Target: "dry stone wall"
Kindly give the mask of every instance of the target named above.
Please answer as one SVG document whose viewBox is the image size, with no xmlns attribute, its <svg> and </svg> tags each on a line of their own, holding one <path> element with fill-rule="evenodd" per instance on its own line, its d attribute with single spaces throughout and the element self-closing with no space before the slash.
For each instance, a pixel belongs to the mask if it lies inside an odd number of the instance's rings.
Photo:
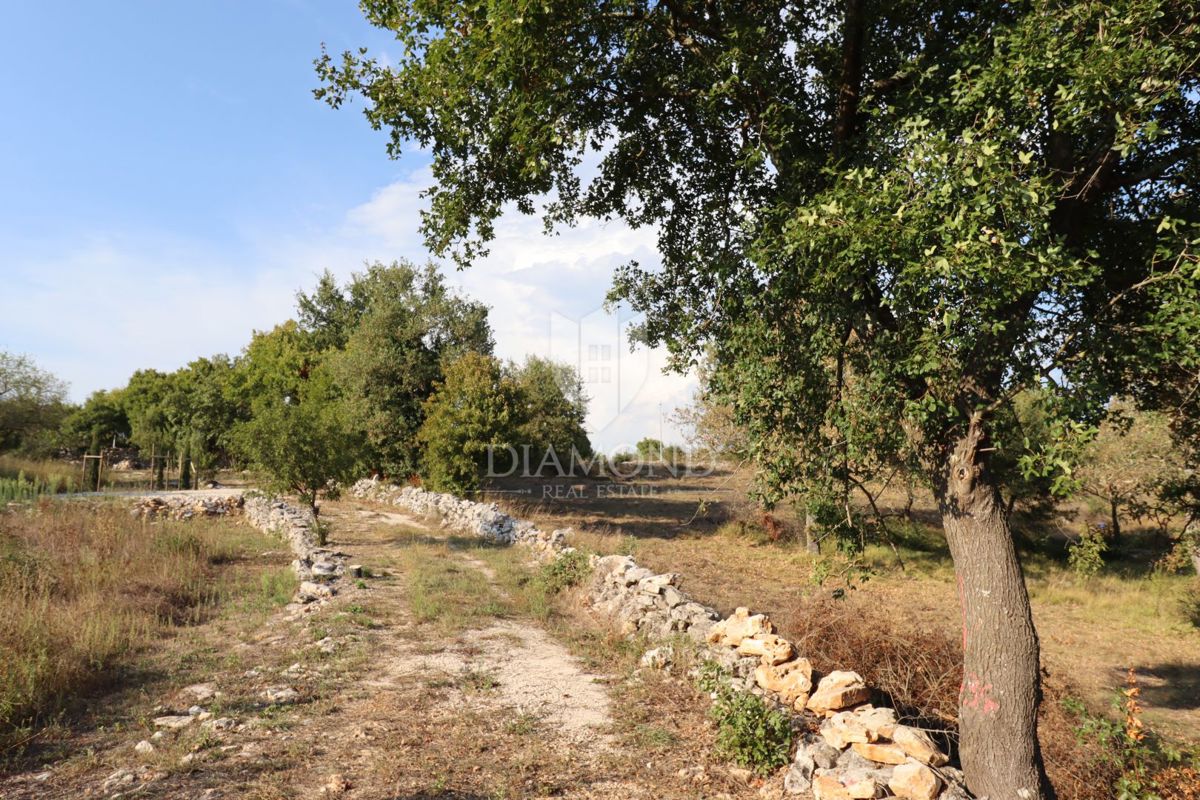
<svg viewBox="0 0 1200 800">
<path fill-rule="evenodd" d="M 902 723 L 893 709 L 869 704 L 873 693 L 858 674 L 848 670 L 819 675 L 792 643 L 778 635 L 769 617 L 740 607 L 726 619 L 679 589 L 680 576 L 672 573 L 655 574 L 626 555 L 592 556 L 593 573 L 587 591 L 593 610 L 625 634 L 661 640 L 683 635 L 695 641 L 702 657 L 724 666 L 736 687 L 761 696 L 771 704 L 792 714 L 802 729 L 817 731 L 802 737 L 783 782 L 789 795 L 811 795 L 818 800 L 859 800 L 892 796 L 914 800 L 965 800 L 968 796 L 959 771 L 948 765 L 948 757 L 925 731 Z M 444 527 L 493 541 L 528 545 L 541 560 L 574 550 L 566 544 L 567 530 L 544 531 L 504 513 L 496 504 L 479 503 L 414 487 L 397 487 L 374 480 L 362 480 L 349 489 L 352 496 L 439 518 Z M 670 644 L 648 650 L 641 663 L 651 669 L 670 666 L 673 655 Z"/>
<path fill-rule="evenodd" d="M 132 515 L 152 519 L 180 519 L 185 520 L 197 517 L 210 517 L 235 515 L 241 513 L 244 500 L 241 492 L 218 494 L 207 492 L 201 495 L 181 492 L 169 494 L 161 494 L 137 498 L 131 509 Z"/>
<path fill-rule="evenodd" d="M 295 600 L 300 606 L 317 605 L 331 598 L 337 593 L 339 581 L 345 577 L 361 575 L 361 566 L 349 565 L 347 555 L 320 545 L 317 522 L 310 511 L 257 493 L 244 494 L 240 491 L 232 490 L 226 492 L 180 493 L 156 494 L 135 499 L 131 511 L 133 515 L 151 519 L 190 519 L 201 516 L 224 516 L 241 514 L 252 527 L 280 538 L 287 543 L 294 556 L 292 566 L 299 581 Z"/>
<path fill-rule="evenodd" d="M 303 605 L 318 604 L 328 600 L 337 593 L 338 583 L 347 576 L 361 576 L 362 566 L 348 565 L 348 556 L 320 544 L 317 521 L 310 510 L 294 507 L 280 500 L 257 495 L 246 497 L 244 508 L 245 517 L 253 527 L 281 538 L 288 543 L 295 557 L 292 566 L 300 582 L 295 599 Z"/>
</svg>

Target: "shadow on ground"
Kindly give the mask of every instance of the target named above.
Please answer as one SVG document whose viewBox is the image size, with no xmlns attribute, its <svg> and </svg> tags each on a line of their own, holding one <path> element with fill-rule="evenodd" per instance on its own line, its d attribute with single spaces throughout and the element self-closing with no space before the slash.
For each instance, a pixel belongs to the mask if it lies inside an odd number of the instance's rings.
<svg viewBox="0 0 1200 800">
<path fill-rule="evenodd" d="M 1148 705 L 1183 710 L 1200 709 L 1200 665 L 1175 662 L 1169 662 L 1154 665 L 1134 667 L 1134 671 L 1138 677 L 1141 687 L 1141 697 Z"/>
</svg>

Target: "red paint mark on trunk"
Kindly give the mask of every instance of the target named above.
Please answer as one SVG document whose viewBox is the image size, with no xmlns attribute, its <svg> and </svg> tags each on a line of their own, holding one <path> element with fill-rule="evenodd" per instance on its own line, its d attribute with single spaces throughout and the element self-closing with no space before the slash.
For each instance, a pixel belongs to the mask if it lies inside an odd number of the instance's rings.
<svg viewBox="0 0 1200 800">
<path fill-rule="evenodd" d="M 986 683 L 976 674 L 972 673 L 965 676 L 960 691 L 960 704 L 962 708 L 974 710 L 984 716 L 991 716 L 999 710 L 1000 705 L 991 694 L 993 686 L 990 682 Z"/>
</svg>

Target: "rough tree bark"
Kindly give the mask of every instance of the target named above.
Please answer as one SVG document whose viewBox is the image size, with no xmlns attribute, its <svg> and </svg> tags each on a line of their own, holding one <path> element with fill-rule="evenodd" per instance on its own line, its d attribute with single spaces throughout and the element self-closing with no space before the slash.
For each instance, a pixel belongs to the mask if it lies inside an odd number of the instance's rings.
<svg viewBox="0 0 1200 800">
<path fill-rule="evenodd" d="M 816 554 L 820 554 L 820 549 L 817 524 L 810 510 L 804 510 L 803 525 L 803 535 L 805 550 L 810 553 Z"/>
<path fill-rule="evenodd" d="M 1036 735 L 1037 710 L 1040 702 L 1039 647 L 1028 595 L 997 485 L 988 470 L 985 436 L 980 420 L 975 418 L 966 435 L 956 442 L 935 488 L 955 568 L 962 613 L 964 668 L 959 707 L 960 755 L 968 786 L 974 795 L 995 800 L 1048 800 L 1054 796 L 1045 774 Z"/>
</svg>

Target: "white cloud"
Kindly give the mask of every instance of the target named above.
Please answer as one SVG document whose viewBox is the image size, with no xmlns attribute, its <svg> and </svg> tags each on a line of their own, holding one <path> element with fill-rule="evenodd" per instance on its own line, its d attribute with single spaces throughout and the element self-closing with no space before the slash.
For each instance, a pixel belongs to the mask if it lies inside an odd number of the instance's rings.
<svg viewBox="0 0 1200 800">
<path fill-rule="evenodd" d="M 327 268 L 344 278 L 368 261 L 427 258 L 418 229 L 422 190 L 431 180 L 427 168 L 387 185 L 327 227 L 301 231 L 245 230 L 239 242 L 222 249 L 155 236 L 114 236 L 41 245 L 11 256 L 3 271 L 7 290 L 0 298 L 0 347 L 27 352 L 72 383 L 72 395 L 78 400 L 94 389 L 120 385 L 137 368 L 173 369 L 200 355 L 241 350 L 253 329 L 267 329 L 293 314 L 295 291 L 313 285 L 314 277 Z M 520 361 L 528 353 L 562 356 L 563 326 L 602 324 L 601 306 L 615 267 L 634 259 L 647 266 L 658 263 L 653 230 L 632 230 L 621 223 L 589 221 L 546 237 L 540 219 L 511 212 L 498 221 L 490 254 L 466 271 L 446 270 L 447 279 L 468 295 L 488 304 L 499 356 Z M 619 399 L 606 394 L 602 385 L 589 386 L 594 396 L 589 422 L 595 445 L 607 451 L 659 432 L 659 404 L 665 417 L 691 396 L 692 377 L 662 374 L 664 352 L 624 353 L 626 371 L 638 364 L 637 377 L 627 377 Z M 681 434 L 664 421 L 665 438 L 679 442 Z"/>
</svg>

